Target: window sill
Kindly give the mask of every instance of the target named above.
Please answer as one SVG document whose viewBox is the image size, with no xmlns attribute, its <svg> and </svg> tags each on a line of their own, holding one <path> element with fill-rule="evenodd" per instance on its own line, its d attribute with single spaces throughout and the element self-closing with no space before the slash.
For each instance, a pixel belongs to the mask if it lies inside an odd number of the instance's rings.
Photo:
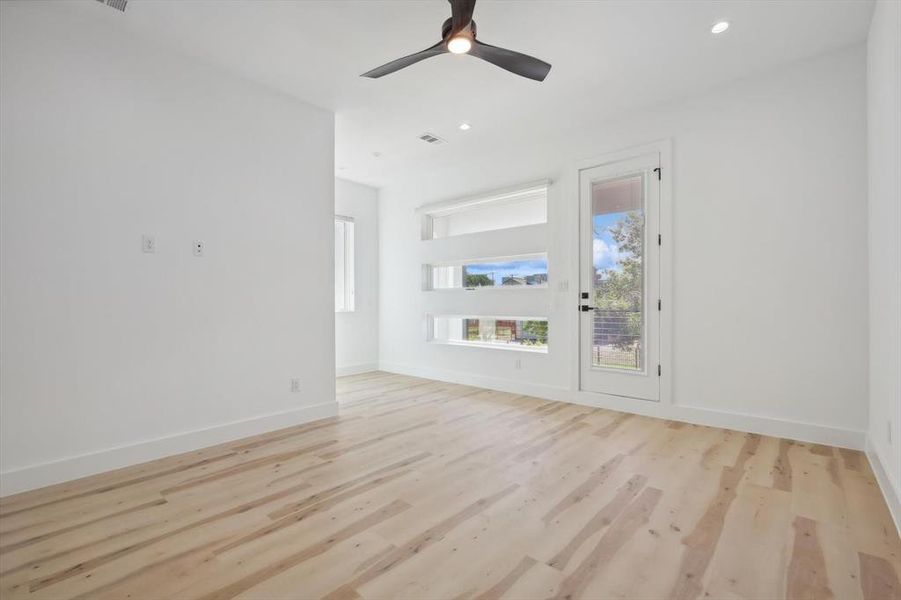
<svg viewBox="0 0 901 600">
<path fill-rule="evenodd" d="M 423 290 L 429 292 L 469 292 L 491 290 L 518 291 L 525 290 L 549 290 L 549 285 L 532 285 L 530 286 L 486 286 L 466 288 L 461 287 L 445 288 L 430 288 Z"/>
<path fill-rule="evenodd" d="M 497 350 L 519 352 L 524 352 L 536 354 L 548 354 L 548 346 L 540 347 L 533 347 L 510 344 L 498 344 L 483 342 L 466 342 L 450 341 L 432 340 L 428 343 L 437 345 L 476 348 L 492 349 Z"/>
</svg>

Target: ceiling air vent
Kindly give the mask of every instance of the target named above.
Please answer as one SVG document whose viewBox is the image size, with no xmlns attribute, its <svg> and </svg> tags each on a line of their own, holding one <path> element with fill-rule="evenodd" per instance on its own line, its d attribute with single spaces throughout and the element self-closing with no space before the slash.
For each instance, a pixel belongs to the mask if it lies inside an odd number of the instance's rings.
<svg viewBox="0 0 901 600">
<path fill-rule="evenodd" d="M 124 12 L 127 6 L 128 0 L 96 0 L 99 2 L 120 11 L 120 12 Z"/>
<path fill-rule="evenodd" d="M 446 143 L 447 141 L 433 134 L 427 132 L 420 135 L 418 138 L 430 144 L 437 145 Z"/>
</svg>

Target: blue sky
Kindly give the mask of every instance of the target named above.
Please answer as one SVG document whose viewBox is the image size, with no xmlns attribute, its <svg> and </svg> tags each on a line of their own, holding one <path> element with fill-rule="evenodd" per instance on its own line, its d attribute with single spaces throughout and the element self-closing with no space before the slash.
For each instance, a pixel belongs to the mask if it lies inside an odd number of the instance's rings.
<svg viewBox="0 0 901 600">
<path fill-rule="evenodd" d="M 627 212 L 619 212 L 593 216 L 594 237 L 593 242 L 593 259 L 594 265 L 597 270 L 611 269 L 617 269 L 620 253 L 616 243 L 613 239 L 609 231 L 610 227 L 627 216 Z"/>
</svg>

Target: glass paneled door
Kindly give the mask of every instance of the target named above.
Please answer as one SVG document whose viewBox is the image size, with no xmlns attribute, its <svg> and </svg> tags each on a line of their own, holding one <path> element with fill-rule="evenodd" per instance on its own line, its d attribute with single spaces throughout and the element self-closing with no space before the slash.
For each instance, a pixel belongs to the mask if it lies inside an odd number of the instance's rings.
<svg viewBox="0 0 901 600">
<path fill-rule="evenodd" d="M 658 241 L 659 223 L 659 154 L 653 154 L 580 170 L 581 279 L 580 296 L 580 331 L 581 389 L 647 400 L 658 401 L 660 396 L 659 371 L 660 342 L 659 281 L 660 257 Z"/>
</svg>

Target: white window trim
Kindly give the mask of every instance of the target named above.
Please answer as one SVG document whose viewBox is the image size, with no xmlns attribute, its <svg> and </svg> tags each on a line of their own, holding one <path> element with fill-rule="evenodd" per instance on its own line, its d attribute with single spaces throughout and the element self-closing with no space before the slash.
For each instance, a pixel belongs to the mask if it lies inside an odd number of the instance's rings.
<svg viewBox="0 0 901 600">
<path fill-rule="evenodd" d="M 341 269 L 344 279 L 344 299 L 342 308 L 335 307 L 335 313 L 347 313 L 355 311 L 355 263 L 354 259 L 355 247 L 355 227 L 350 229 L 351 235 L 347 236 L 347 229 L 344 230 L 344 264 Z M 342 222 L 353 225 L 355 220 L 351 217 L 339 215 L 334 215 L 335 222 Z"/>
</svg>

